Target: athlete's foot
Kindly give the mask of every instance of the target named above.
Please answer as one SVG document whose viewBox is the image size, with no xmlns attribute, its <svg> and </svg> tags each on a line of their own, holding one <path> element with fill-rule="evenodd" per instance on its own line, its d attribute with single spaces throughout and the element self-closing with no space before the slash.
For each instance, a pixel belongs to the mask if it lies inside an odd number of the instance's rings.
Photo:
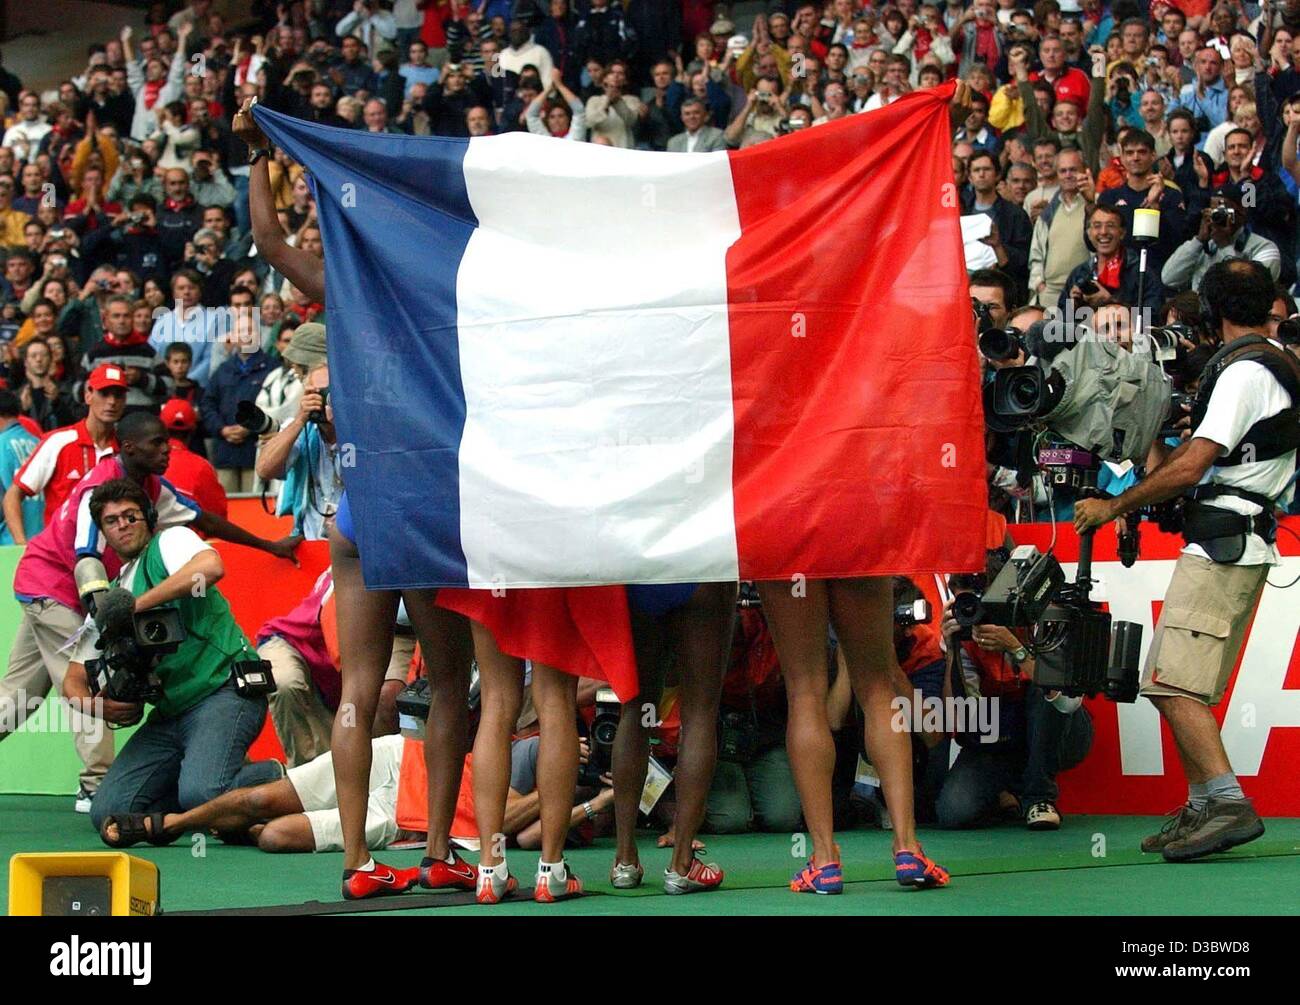
<svg viewBox="0 0 1300 1005">
<path fill-rule="evenodd" d="M 479 865 L 477 869 L 476 892 L 476 899 L 479 904 L 495 904 L 511 894 L 518 888 L 518 881 L 509 873 L 507 864 L 503 861 L 495 866 Z"/>
<path fill-rule="evenodd" d="M 948 871 L 927 857 L 918 843 L 914 850 L 906 848 L 894 851 L 894 859 L 897 883 L 907 888 L 926 889 L 948 885 L 950 878 Z"/>
<path fill-rule="evenodd" d="M 724 872 L 713 863 L 706 864 L 693 856 L 689 864 L 680 870 L 672 868 L 665 871 L 664 885 L 665 893 L 672 895 L 700 892 L 717 889 L 723 882 Z"/>
<path fill-rule="evenodd" d="M 417 884 L 419 877 L 419 868 L 396 869 L 374 861 L 372 869 L 347 869 L 343 870 L 342 891 L 343 899 L 354 900 L 404 893 Z"/>
<path fill-rule="evenodd" d="M 425 856 L 419 866 L 419 884 L 422 888 L 431 890 L 448 889 L 458 889 L 469 890 L 476 889 L 476 872 L 473 866 L 464 861 L 454 850 L 449 849 L 447 856 L 440 858 Z"/>
<path fill-rule="evenodd" d="M 539 862 L 535 883 L 534 898 L 538 903 L 551 903 L 572 897 L 579 896 L 583 893 L 583 884 L 568 866 L 566 861 L 562 859 L 559 863 L 549 864 Z"/>
<path fill-rule="evenodd" d="M 615 861 L 610 872 L 610 881 L 612 886 L 617 889 L 631 889 L 641 886 L 644 874 L 644 868 L 637 862 L 630 863 Z"/>
</svg>

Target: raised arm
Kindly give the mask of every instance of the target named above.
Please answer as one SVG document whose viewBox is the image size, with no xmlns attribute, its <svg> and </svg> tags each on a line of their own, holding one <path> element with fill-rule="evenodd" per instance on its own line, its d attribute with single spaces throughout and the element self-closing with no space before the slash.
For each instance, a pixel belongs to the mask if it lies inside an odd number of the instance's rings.
<svg viewBox="0 0 1300 1005">
<path fill-rule="evenodd" d="M 275 268 L 315 301 L 325 303 L 324 259 L 289 244 L 281 227 L 275 209 L 267 162 L 268 157 L 263 156 L 251 168 L 249 187 L 249 207 L 254 241 L 260 254 Z M 235 117 L 232 128 L 235 134 L 252 149 L 269 149 L 271 144 L 252 118 L 251 110 L 254 99 L 248 99 Z"/>
</svg>

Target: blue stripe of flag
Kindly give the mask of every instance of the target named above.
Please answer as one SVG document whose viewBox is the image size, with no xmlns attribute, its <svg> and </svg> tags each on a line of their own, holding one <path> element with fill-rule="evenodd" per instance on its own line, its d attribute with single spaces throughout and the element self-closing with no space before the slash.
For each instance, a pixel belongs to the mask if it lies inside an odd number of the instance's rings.
<svg viewBox="0 0 1300 1005">
<path fill-rule="evenodd" d="M 344 452 L 344 478 L 368 588 L 398 588 L 432 582 L 467 585 L 466 560 L 460 537 L 459 452 L 466 416 L 457 334 L 456 277 L 469 240 L 478 223 L 469 201 L 463 168 L 469 140 L 370 134 L 309 123 L 257 106 L 254 116 L 269 138 L 300 163 L 310 164 L 325 251 L 331 403 Z"/>
</svg>

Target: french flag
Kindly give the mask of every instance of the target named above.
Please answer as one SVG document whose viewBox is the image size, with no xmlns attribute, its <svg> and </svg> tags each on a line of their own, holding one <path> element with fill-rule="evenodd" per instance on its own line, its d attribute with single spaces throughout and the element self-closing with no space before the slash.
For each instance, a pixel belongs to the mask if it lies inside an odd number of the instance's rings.
<svg viewBox="0 0 1300 1005">
<path fill-rule="evenodd" d="M 842 577 L 982 568 L 986 496 L 980 380 L 948 140 L 949 86 L 737 152 L 692 155 L 623 150 L 515 133 L 467 140 L 378 134 L 319 126 L 256 106 L 254 116 L 267 135 L 310 172 L 325 246 L 331 401 L 348 462 L 345 477 L 367 584 L 373 588 L 442 587 L 498 588 Z"/>
</svg>

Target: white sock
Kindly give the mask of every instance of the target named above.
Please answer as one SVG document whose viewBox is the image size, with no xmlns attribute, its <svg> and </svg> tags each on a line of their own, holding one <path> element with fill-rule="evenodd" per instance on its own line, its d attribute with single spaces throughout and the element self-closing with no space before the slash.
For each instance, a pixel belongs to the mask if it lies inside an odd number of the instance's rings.
<svg viewBox="0 0 1300 1005">
<path fill-rule="evenodd" d="M 508 874 L 507 861 L 503 858 L 501 862 L 494 866 L 487 866 L 479 864 L 478 869 L 480 877 L 493 876 L 503 880 L 507 878 Z"/>
<path fill-rule="evenodd" d="M 376 861 L 371 857 L 364 866 L 359 867 L 356 871 L 365 872 L 370 872 L 374 871 L 376 867 Z"/>
<path fill-rule="evenodd" d="M 562 860 L 558 862 L 552 863 L 543 862 L 539 860 L 538 867 L 538 871 L 539 875 L 549 875 L 561 881 L 567 879 L 567 868 L 566 863 Z"/>
</svg>

